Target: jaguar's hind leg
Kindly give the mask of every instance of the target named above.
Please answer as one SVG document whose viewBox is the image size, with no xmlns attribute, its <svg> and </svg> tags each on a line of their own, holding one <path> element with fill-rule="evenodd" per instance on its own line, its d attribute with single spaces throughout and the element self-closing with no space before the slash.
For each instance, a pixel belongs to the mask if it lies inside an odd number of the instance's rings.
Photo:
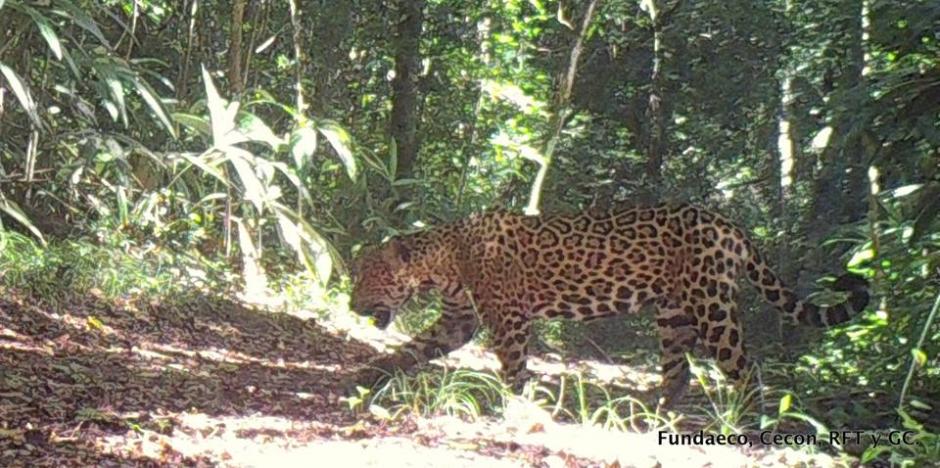
<svg viewBox="0 0 940 468">
<path fill-rule="evenodd" d="M 694 316 L 692 306 L 667 305 L 659 307 L 656 320 L 660 337 L 662 382 L 661 389 L 660 404 L 670 406 L 676 403 L 685 393 L 688 387 L 690 375 L 686 353 L 692 352 L 698 338 L 697 322 Z"/>
</svg>

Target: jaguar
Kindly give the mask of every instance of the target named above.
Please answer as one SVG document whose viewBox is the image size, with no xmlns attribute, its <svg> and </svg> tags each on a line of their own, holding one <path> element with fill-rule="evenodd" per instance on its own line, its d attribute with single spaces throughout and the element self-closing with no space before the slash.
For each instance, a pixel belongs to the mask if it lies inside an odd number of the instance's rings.
<svg viewBox="0 0 940 468">
<path fill-rule="evenodd" d="M 740 383 L 749 365 L 736 302 L 737 280 L 743 276 L 790 321 L 824 328 L 845 322 L 866 308 L 869 301 L 867 280 L 849 272 L 837 278 L 831 288 L 844 293 L 844 301 L 824 308 L 802 299 L 782 283 L 744 231 L 720 214 L 691 204 L 625 208 L 604 213 L 526 216 L 502 210 L 489 211 L 434 228 L 392 238 L 380 246 L 365 249 L 352 261 L 350 308 L 384 330 L 410 299 L 435 291 L 441 296 L 442 310 L 437 321 L 394 352 L 375 359 L 356 374 L 359 382 L 372 383 L 394 369 L 410 369 L 467 344 L 481 326 L 491 331 L 491 344 L 508 382 L 527 379 L 526 361 L 534 319 L 592 320 L 654 308 L 661 353 L 660 403 L 671 405 L 684 394 L 689 382 L 689 365 L 684 355 L 700 343 L 727 376 Z"/>
</svg>

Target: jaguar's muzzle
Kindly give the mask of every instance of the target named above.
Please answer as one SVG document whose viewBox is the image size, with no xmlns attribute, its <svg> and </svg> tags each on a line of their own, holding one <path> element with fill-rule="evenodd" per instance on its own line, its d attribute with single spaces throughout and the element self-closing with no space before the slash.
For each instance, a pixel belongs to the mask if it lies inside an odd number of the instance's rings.
<svg viewBox="0 0 940 468">
<path fill-rule="evenodd" d="M 356 311 L 359 316 L 370 317 L 373 319 L 373 325 L 382 330 L 385 330 L 389 325 L 393 319 L 393 315 L 391 311 L 383 308 L 384 309 L 365 309 L 360 312 Z"/>
</svg>

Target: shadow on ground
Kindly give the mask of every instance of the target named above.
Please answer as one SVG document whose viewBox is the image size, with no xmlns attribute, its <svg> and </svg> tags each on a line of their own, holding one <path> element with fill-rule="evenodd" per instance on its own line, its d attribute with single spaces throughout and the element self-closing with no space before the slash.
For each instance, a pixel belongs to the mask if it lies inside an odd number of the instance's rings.
<svg viewBox="0 0 940 468">
<path fill-rule="evenodd" d="M 141 304 L 112 305 L 90 297 L 53 309 L 8 292 L 0 301 L 0 465 L 33 464 L 70 465 L 125 463 L 155 463 L 154 454 L 163 462 L 200 463 L 164 447 L 151 447 L 145 458 L 135 459 L 134 450 L 113 450 L 101 446 L 102 437 L 112 434 L 137 434 L 139 447 L 146 445 L 147 434 L 172 434 L 181 415 L 201 415 L 219 420 L 229 417 L 277 417 L 292 421 L 304 421 L 305 429 L 316 432 L 319 423 L 325 431 L 355 423 L 355 417 L 340 405 L 338 389 L 345 370 L 369 359 L 376 351 L 365 343 L 329 333 L 315 322 L 290 315 L 258 311 L 228 301 L 199 297 L 177 305 Z"/>
</svg>

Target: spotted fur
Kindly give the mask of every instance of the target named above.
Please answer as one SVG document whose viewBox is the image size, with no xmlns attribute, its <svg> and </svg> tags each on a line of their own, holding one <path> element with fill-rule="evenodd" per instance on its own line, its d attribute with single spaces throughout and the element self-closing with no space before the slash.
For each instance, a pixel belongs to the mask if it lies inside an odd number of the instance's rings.
<svg viewBox="0 0 940 468">
<path fill-rule="evenodd" d="M 487 212 L 451 224 L 394 239 L 359 256 L 354 265 L 354 283 L 351 305 L 356 312 L 373 317 L 383 329 L 411 296 L 437 289 L 443 298 L 443 313 L 435 324 L 394 353 L 374 363 L 375 369 L 409 368 L 457 348 L 471 339 L 480 322 L 493 332 L 492 344 L 507 378 L 515 379 L 524 373 L 532 318 L 588 320 L 638 312 L 646 306 L 654 306 L 662 350 L 663 396 L 673 402 L 686 390 L 689 376 L 685 355 L 700 341 L 729 377 L 740 379 L 748 365 L 736 304 L 737 279 L 744 275 L 774 307 L 792 321 L 817 326 L 828 326 L 844 322 L 866 307 L 869 297 L 865 280 L 855 275 L 844 275 L 835 282 L 834 289 L 849 293 L 845 302 L 826 308 L 803 301 L 781 282 L 742 230 L 720 215 L 693 205 L 628 209 L 611 213 L 529 217 L 505 212 Z"/>
</svg>

